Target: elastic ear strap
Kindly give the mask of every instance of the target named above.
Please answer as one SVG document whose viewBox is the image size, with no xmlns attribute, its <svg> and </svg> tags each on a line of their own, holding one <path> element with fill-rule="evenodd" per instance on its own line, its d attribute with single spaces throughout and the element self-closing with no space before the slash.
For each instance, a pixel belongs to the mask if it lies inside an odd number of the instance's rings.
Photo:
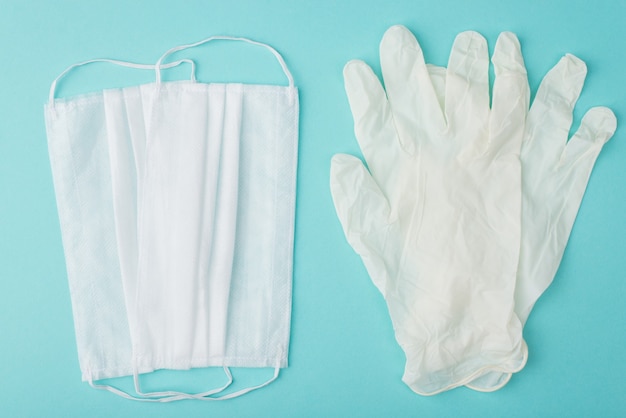
<svg viewBox="0 0 626 418">
<path fill-rule="evenodd" d="M 109 385 L 96 384 L 89 378 L 89 385 L 96 389 L 105 390 L 127 399 L 144 402 L 170 402 L 187 399 L 193 399 L 205 401 L 218 401 L 232 399 L 261 388 L 265 387 L 277 379 L 279 375 L 280 367 L 275 367 L 273 376 L 265 382 L 256 386 L 243 389 L 226 395 L 214 397 L 209 396 L 219 393 L 229 387 L 233 380 L 232 375 L 227 367 L 223 367 L 228 377 L 228 382 L 222 387 L 205 392 L 194 394 L 190 394 L 182 392 L 170 391 L 143 393 L 139 386 L 138 375 L 134 372 L 134 377 L 135 389 L 139 396 L 134 396 L 122 390 Z"/>
<path fill-rule="evenodd" d="M 232 384 L 233 380 L 232 375 L 227 367 L 223 367 L 228 380 L 223 386 L 201 393 L 193 394 L 175 391 L 151 392 L 145 393 L 141 391 L 139 383 L 139 377 L 136 369 L 133 373 L 133 377 L 135 390 L 139 396 L 134 396 L 123 390 L 109 385 L 97 384 L 90 378 L 89 385 L 96 389 L 105 390 L 127 399 L 144 402 L 170 402 L 187 399 L 211 399 L 206 396 L 216 394 L 226 389 Z"/>
<path fill-rule="evenodd" d="M 162 61 L 168 56 L 176 52 L 198 46 L 216 40 L 223 40 L 240 41 L 264 47 L 272 53 L 278 61 L 281 66 L 283 71 L 287 78 L 289 83 L 289 87 L 294 87 L 294 83 L 293 78 L 281 54 L 268 44 L 241 37 L 221 36 L 213 36 L 191 44 L 182 45 L 172 48 L 163 54 L 156 64 L 156 83 L 161 84 L 161 74 L 160 70 Z"/>
<path fill-rule="evenodd" d="M 74 64 L 65 69 L 51 84 L 49 95 L 49 102 L 51 106 L 53 104 L 57 83 L 66 75 L 75 68 L 89 64 L 99 62 L 104 62 L 114 64 L 120 66 L 131 68 L 147 70 L 155 70 L 156 66 L 152 64 L 143 64 L 104 58 L 102 59 L 94 59 Z M 191 81 L 196 82 L 195 71 L 195 62 L 190 59 L 182 59 L 177 61 L 163 65 L 162 68 L 166 69 L 178 66 L 183 62 L 191 64 L 192 69 L 191 76 Z"/>
<path fill-rule="evenodd" d="M 133 376 L 135 391 L 139 396 L 149 398 L 158 398 L 157 400 L 161 402 L 167 402 L 182 399 L 199 399 L 219 393 L 228 388 L 233 383 L 233 378 L 229 368 L 224 366 L 223 368 L 228 380 L 226 384 L 215 389 L 199 393 L 190 393 L 175 391 L 149 392 L 143 392 L 140 387 L 139 376 L 135 369 Z"/>
<path fill-rule="evenodd" d="M 268 385 L 277 379 L 279 375 L 280 368 L 276 367 L 274 370 L 274 375 L 270 379 L 263 383 L 256 386 L 251 387 L 243 389 L 242 390 L 225 395 L 215 397 L 211 397 L 199 398 L 202 400 L 215 400 L 215 401 L 232 399 L 240 396 L 250 392 L 264 387 Z"/>
</svg>

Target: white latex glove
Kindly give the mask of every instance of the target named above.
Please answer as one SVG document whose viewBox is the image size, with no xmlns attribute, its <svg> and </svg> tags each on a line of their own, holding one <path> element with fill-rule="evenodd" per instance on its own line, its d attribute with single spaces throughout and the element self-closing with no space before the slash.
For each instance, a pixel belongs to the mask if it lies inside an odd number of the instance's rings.
<svg viewBox="0 0 626 418">
<path fill-rule="evenodd" d="M 385 90 L 367 64 L 352 60 L 344 69 L 345 85 L 355 122 L 355 133 L 370 171 L 355 157 L 340 154 L 333 157 L 331 165 L 331 189 L 336 209 L 348 242 L 362 258 L 372 280 L 386 300 L 397 339 L 407 358 L 403 380 L 416 393 L 430 395 L 465 384 L 488 371 L 516 372 L 525 365 L 526 347 L 521 335 L 522 326 L 514 311 L 514 293 L 520 243 L 521 189 L 520 149 L 528 103 L 528 84 L 519 45 L 514 35 L 506 32 L 499 37 L 492 59 L 496 75 L 491 110 L 489 106 L 488 50 L 484 38 L 475 32 L 461 33 L 455 40 L 446 74 L 445 97 L 438 97 L 417 41 L 405 27 L 395 26 L 387 31 L 379 47 Z"/>
<path fill-rule="evenodd" d="M 536 301 L 551 283 L 557 271 L 594 164 L 603 146 L 612 136 L 616 128 L 616 117 L 610 109 L 603 107 L 592 108 L 587 112 L 574 136 L 568 142 L 568 135 L 573 119 L 573 109 L 582 89 L 587 70 L 584 62 L 572 55 L 565 55 L 546 76 L 542 82 L 528 114 L 521 154 L 523 179 L 522 184 L 522 238 L 515 296 L 515 310 L 521 322 L 525 323 Z M 507 383 L 512 375 L 494 372 L 473 381 L 466 386 L 483 391 L 494 391 Z"/>
</svg>

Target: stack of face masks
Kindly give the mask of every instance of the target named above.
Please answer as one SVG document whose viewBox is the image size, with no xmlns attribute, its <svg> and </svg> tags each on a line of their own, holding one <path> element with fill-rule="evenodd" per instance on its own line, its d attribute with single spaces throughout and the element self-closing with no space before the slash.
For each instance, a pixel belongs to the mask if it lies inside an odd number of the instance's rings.
<svg viewBox="0 0 626 418">
<path fill-rule="evenodd" d="M 361 257 L 372 280 L 386 300 L 397 339 L 407 358 L 403 380 L 416 394 L 431 395 L 462 385 L 487 392 L 505 386 L 512 374 L 524 368 L 528 353 L 521 331 L 535 302 L 551 283 L 561 259 L 595 161 L 603 145 L 617 128 L 614 114 L 602 106 L 588 111 L 575 135 L 567 141 L 575 106 L 587 72 L 584 62 L 568 54 L 546 75 L 529 110 L 529 86 L 518 40 L 512 33 L 500 34 L 492 58 L 495 75 L 490 105 L 488 48 L 483 37 L 475 32 L 460 33 L 454 42 L 447 69 L 426 64 L 419 44 L 407 29 L 397 25 L 387 31 L 379 47 L 384 88 L 368 65 L 357 60 L 347 63 L 344 72 L 346 90 L 354 118 L 355 133 L 367 165 L 350 155 L 335 155 L 331 165 L 331 189 L 337 213 L 349 243 Z"/>
<path fill-rule="evenodd" d="M 145 401 L 168 401 L 191 398 L 206 400 L 228 399 L 265 385 L 276 378 L 280 368 L 286 368 L 290 327 L 291 290 L 298 127 L 298 95 L 292 78 L 281 56 L 270 46 L 241 38 L 213 37 L 200 42 L 171 49 L 152 66 L 111 60 L 93 60 L 71 66 L 53 82 L 45 111 L 49 149 L 72 300 L 79 359 L 84 381 L 122 396 Z M 195 82 L 195 63 L 189 59 L 163 64 L 169 54 L 218 39 L 243 41 L 267 48 L 278 60 L 288 79 L 288 87 L 244 84 L 207 84 Z M 98 61 L 155 71 L 156 83 L 104 91 L 67 99 L 55 99 L 56 82 L 75 67 Z M 223 367 L 227 376 L 225 385 L 198 393 L 172 391 L 142 392 L 138 375 L 160 369 L 180 370 L 212 366 Z M 270 368 L 275 372 L 267 383 L 218 395 L 233 382 L 229 367 Z M 184 62 L 192 64 L 191 81 L 163 82 L 161 71 Z M 132 395 L 96 380 L 133 375 L 136 393 Z"/>
</svg>

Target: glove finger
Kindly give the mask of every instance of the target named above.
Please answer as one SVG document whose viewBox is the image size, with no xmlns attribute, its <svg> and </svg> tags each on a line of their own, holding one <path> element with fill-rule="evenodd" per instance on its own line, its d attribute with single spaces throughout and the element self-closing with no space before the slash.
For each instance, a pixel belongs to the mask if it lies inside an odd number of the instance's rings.
<svg viewBox="0 0 626 418">
<path fill-rule="evenodd" d="M 331 183 L 331 191 L 337 213 L 349 242 L 351 238 L 367 235 L 370 230 L 381 229 L 386 225 L 389 212 L 389 206 L 386 198 L 373 178 L 360 160 L 353 156 L 345 154 L 337 154 L 332 158 L 330 175 Z"/>
<path fill-rule="evenodd" d="M 545 244 L 540 244 L 535 240 L 526 240 L 522 245 L 515 295 L 515 310 L 521 322 L 525 323 L 535 303 L 552 282 L 570 234 L 595 162 L 604 144 L 613 134 L 616 128 L 616 119 L 610 108 L 598 107 L 589 110 L 585 115 L 578 130 L 566 146 L 555 172 L 551 166 L 542 168 L 543 172 L 559 178 L 551 199 L 559 204 L 553 210 L 554 214 L 550 222 L 557 224 L 549 229 L 555 233 L 545 233 L 548 227 L 540 222 L 535 224 L 534 217 L 528 215 L 531 205 L 524 207 L 524 227 L 529 236 L 541 237 Z M 536 191 L 525 178 L 525 193 L 532 202 L 540 187 Z M 549 271 L 553 268 L 551 274 L 535 274 L 538 268 Z M 531 170 L 528 163 L 524 163 L 523 170 Z M 551 267 L 550 259 L 556 260 Z M 541 255 L 539 265 L 537 253 Z M 541 245 L 546 246 L 543 250 L 539 249 Z M 542 182 L 539 177 L 536 182 Z"/>
<path fill-rule="evenodd" d="M 524 131 L 525 121 L 529 106 L 530 91 L 527 76 L 519 41 L 513 33 L 505 32 L 498 37 L 492 59 L 494 66 L 495 77 L 493 91 L 492 107 L 489 124 L 490 140 L 492 145 L 499 148 L 504 147 L 508 150 L 519 150 Z"/>
<path fill-rule="evenodd" d="M 371 278 L 380 291 L 385 295 L 385 265 L 382 259 L 383 247 L 385 243 L 389 212 L 389 206 L 387 200 L 374 180 L 358 158 L 344 154 L 337 154 L 331 159 L 330 182 L 331 192 L 336 211 L 347 240 L 356 252 L 361 256 Z"/>
<path fill-rule="evenodd" d="M 362 61 L 354 60 L 347 63 L 344 69 L 344 83 L 354 120 L 356 138 L 363 154 L 374 176 L 385 171 L 380 169 L 381 164 L 387 164 L 391 161 L 397 161 L 397 156 L 400 150 L 400 145 L 395 128 L 391 111 L 385 92 L 380 82 L 370 67 Z"/>
<path fill-rule="evenodd" d="M 397 131 L 404 149 L 411 155 L 415 150 L 415 142 L 426 137 L 423 133 L 428 129 L 441 129 L 445 126 L 443 116 L 424 59 L 421 47 L 411 32 L 403 26 L 392 26 L 385 34 L 381 42 L 380 48 L 381 66 L 387 94 L 393 113 Z"/>
<path fill-rule="evenodd" d="M 566 144 L 573 118 L 573 109 L 582 89 L 587 71 L 585 63 L 573 55 L 568 54 L 562 58 L 548 73 L 544 78 L 541 83 L 528 115 L 526 125 L 528 134 L 525 139 L 524 147 L 529 150 L 537 148 L 533 153 L 542 154 L 544 159 L 550 159 L 556 164 Z"/>
<path fill-rule="evenodd" d="M 584 160 L 590 160 L 594 161 L 602 147 L 613 135 L 617 126 L 617 121 L 615 115 L 609 108 L 603 107 L 596 107 L 589 110 L 582 119 L 580 127 L 574 135 L 568 142 L 561 162 L 570 167 L 575 168 L 581 165 L 589 165 Z"/>
<path fill-rule="evenodd" d="M 614 113 L 606 107 L 597 107 L 589 110 L 582 119 L 580 127 L 574 135 L 568 142 L 561 158 L 559 169 L 563 171 L 564 177 L 562 187 L 569 191 L 566 205 L 573 206 L 573 216 L 575 216 L 581 201 L 595 162 L 603 146 L 613 135 L 616 129 L 617 123 Z M 571 218 L 569 226 L 570 230 L 575 219 Z"/>
<path fill-rule="evenodd" d="M 445 100 L 445 113 L 448 125 L 448 129 L 461 130 L 465 129 L 469 126 L 485 126 L 489 113 L 489 55 L 486 41 L 478 32 L 469 31 L 458 34 L 454 42 L 448 63 Z"/>
</svg>

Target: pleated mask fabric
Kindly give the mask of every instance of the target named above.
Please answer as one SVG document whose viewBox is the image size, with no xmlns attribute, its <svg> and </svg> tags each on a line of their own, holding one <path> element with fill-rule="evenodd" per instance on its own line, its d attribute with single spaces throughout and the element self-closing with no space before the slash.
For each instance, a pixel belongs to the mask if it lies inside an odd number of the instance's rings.
<svg viewBox="0 0 626 418">
<path fill-rule="evenodd" d="M 55 81 L 51 89 L 50 103 L 46 107 L 47 131 L 73 305 L 79 356 L 84 380 L 92 382 L 104 378 L 134 375 L 137 394 L 144 400 L 167 401 L 187 398 L 222 399 L 247 392 L 250 388 L 220 398 L 209 396 L 224 388 L 193 394 L 168 391 L 142 393 L 137 375 L 159 369 L 187 369 L 201 366 L 275 368 L 274 381 L 280 368 L 286 367 L 289 342 L 298 128 L 298 93 L 282 57 L 272 47 L 242 38 L 212 37 L 200 42 L 171 49 L 154 66 L 138 66 L 156 69 L 156 83 L 113 89 L 69 99 L 54 99 Z M 266 47 L 277 57 L 289 81 L 289 86 L 204 83 L 194 81 L 162 82 L 161 70 L 188 60 L 162 64 L 168 54 L 214 40 L 238 40 Z"/>
</svg>

